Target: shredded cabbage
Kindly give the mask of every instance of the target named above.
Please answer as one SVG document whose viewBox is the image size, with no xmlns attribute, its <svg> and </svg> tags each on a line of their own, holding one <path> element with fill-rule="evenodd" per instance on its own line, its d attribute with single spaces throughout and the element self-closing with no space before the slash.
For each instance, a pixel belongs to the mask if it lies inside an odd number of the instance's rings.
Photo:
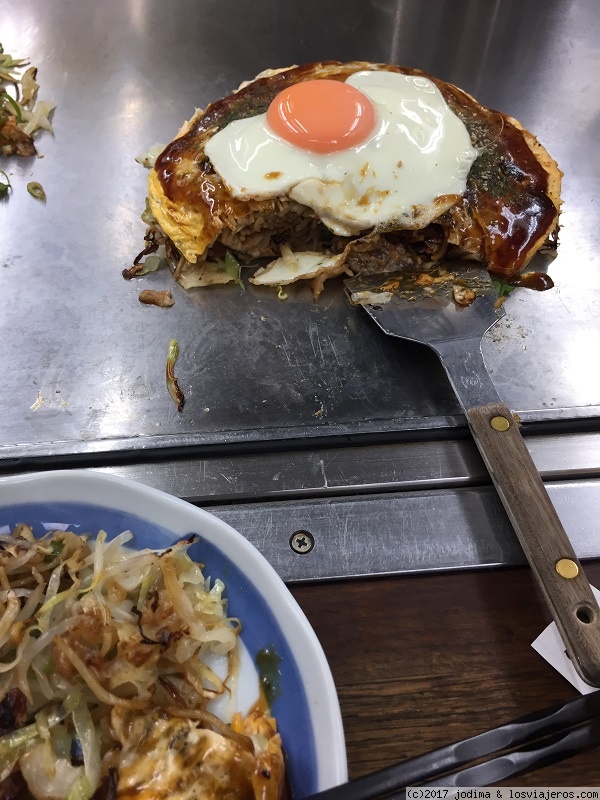
<svg viewBox="0 0 600 800">
<path fill-rule="evenodd" d="M 16 97 L 12 97 L 5 90 L 0 93 L 0 128 L 4 125 L 8 116 L 14 116 L 18 127 L 29 137 L 41 128 L 53 133 L 50 117 L 57 104 L 42 100 L 36 102 L 39 86 L 36 80 L 38 69 L 32 66 L 27 68 L 28 59 L 14 59 L 11 55 L 4 53 L 0 44 L 0 91 L 6 87 L 12 86 L 11 91 L 16 91 Z"/>
<path fill-rule="evenodd" d="M 157 158 L 167 145 L 164 144 L 154 144 L 145 152 L 136 157 L 136 162 L 149 169 L 153 168 Z"/>
<path fill-rule="evenodd" d="M 104 530 L 92 541 L 67 531 L 53 531 L 36 541 L 30 528 L 22 525 L 0 539 L 0 702 L 10 691 L 23 693 L 29 718 L 35 714 L 35 722 L 0 737 L 0 780 L 19 767 L 34 798 L 65 798 L 69 800 L 91 800 L 106 773 L 102 755 L 117 748 L 111 714 L 115 711 L 142 714 L 162 708 L 171 715 L 175 703 L 198 720 L 212 720 L 205 705 L 217 695 L 228 695 L 231 674 L 223 680 L 203 661 L 213 653 L 231 655 L 230 665 L 236 663 L 237 642 L 241 627 L 239 620 L 228 617 L 223 581 L 206 579 L 202 569 L 186 553 L 194 538 L 182 541 L 165 551 L 136 551 L 126 548 L 133 535 L 127 530 L 110 541 Z M 69 742 L 79 742 L 84 765 L 71 764 Z"/>
<path fill-rule="evenodd" d="M 86 796 L 86 800 L 93 795 L 100 782 L 101 763 L 99 738 L 89 708 L 81 696 L 72 713 L 73 723 L 83 753 L 84 769 L 85 773 L 79 782 L 83 784 L 80 788 L 80 792 L 89 792 Z"/>
</svg>

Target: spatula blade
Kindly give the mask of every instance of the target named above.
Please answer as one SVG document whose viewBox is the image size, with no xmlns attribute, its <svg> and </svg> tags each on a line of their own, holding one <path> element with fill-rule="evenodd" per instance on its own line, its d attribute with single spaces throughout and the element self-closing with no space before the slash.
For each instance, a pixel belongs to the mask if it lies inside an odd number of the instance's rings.
<svg viewBox="0 0 600 800">
<path fill-rule="evenodd" d="M 363 277 L 359 276 L 345 281 L 345 285 L 353 304 L 362 306 L 386 334 L 433 346 L 436 342 L 481 337 L 505 314 L 502 308 L 496 308 L 497 293 L 487 271 L 480 267 L 469 266 L 449 271 L 443 269 L 426 273 L 405 270 L 394 274 Z M 457 297 L 469 302 L 464 305 L 457 302 Z"/>
</svg>

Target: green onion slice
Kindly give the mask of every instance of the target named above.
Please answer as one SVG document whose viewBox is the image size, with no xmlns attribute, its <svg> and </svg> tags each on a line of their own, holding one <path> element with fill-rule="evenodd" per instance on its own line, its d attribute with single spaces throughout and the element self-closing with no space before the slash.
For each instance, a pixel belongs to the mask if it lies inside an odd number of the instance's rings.
<svg viewBox="0 0 600 800">
<path fill-rule="evenodd" d="M 172 339 L 169 343 L 167 352 L 166 369 L 166 381 L 169 394 L 177 406 L 177 411 L 182 412 L 184 407 L 185 399 L 174 374 L 174 370 L 179 354 L 179 347 L 176 339 Z"/>
<path fill-rule="evenodd" d="M 5 99 L 6 101 L 7 99 L 14 112 L 14 115 L 19 123 L 22 122 L 22 117 L 21 108 L 17 101 L 13 98 L 5 91 L 0 94 L 0 98 L 4 104 Z"/>
<path fill-rule="evenodd" d="M 9 188 L 11 188 L 11 184 L 8 177 L 4 171 L 0 170 L 0 175 L 2 175 L 6 182 L 0 181 L 0 197 L 4 197 L 8 192 Z"/>
<path fill-rule="evenodd" d="M 31 196 L 42 201 L 46 201 L 46 195 L 44 190 L 40 183 L 36 182 L 29 182 L 27 185 L 27 190 Z"/>
</svg>

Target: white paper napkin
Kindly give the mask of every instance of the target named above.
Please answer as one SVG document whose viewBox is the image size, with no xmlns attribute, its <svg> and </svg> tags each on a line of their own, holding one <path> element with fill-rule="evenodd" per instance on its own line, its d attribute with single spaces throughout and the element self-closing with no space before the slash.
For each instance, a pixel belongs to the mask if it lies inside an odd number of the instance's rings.
<svg viewBox="0 0 600 800">
<path fill-rule="evenodd" d="M 532 644 L 532 647 L 582 694 L 592 693 L 599 690 L 584 682 L 577 673 L 566 653 L 564 644 L 555 623 L 551 623 Z M 594 587 L 591 588 L 600 604 L 600 591 Z"/>
</svg>

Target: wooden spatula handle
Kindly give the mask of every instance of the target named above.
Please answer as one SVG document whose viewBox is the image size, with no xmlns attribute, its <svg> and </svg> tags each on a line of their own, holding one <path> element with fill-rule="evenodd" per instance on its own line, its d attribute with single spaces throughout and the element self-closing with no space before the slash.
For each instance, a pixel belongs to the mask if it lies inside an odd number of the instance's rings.
<svg viewBox="0 0 600 800">
<path fill-rule="evenodd" d="M 540 584 L 574 666 L 585 681 L 594 686 L 600 686 L 600 609 L 585 575 L 512 415 L 508 407 L 500 402 L 467 410 L 467 416 L 473 435 L 530 564 Z"/>
</svg>

